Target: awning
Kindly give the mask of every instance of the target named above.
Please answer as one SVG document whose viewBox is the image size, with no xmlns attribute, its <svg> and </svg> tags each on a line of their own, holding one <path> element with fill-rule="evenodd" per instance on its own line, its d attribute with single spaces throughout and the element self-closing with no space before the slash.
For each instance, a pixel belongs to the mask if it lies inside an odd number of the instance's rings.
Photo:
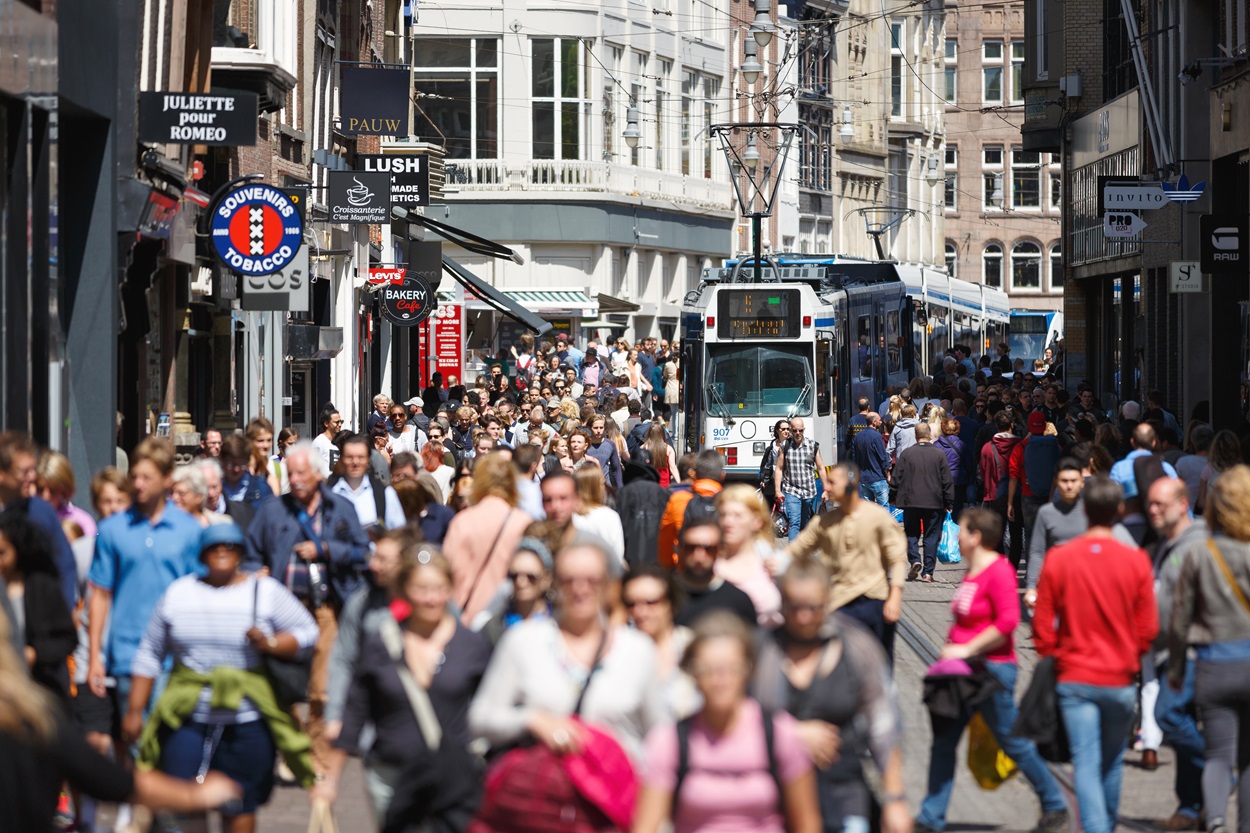
<svg viewBox="0 0 1250 833">
<path fill-rule="evenodd" d="M 599 293 L 597 297 L 599 313 L 603 314 L 636 312 L 640 309 L 640 305 L 603 293 Z"/>
<path fill-rule="evenodd" d="M 597 301 L 592 299 L 584 290 L 556 288 L 547 289 L 539 288 L 503 288 L 498 290 L 506 296 L 532 312 L 544 315 L 588 317 L 594 317 L 602 311 Z M 444 290 L 439 292 L 440 303 L 453 303 L 456 297 L 453 290 Z M 474 298 L 469 304 L 469 308 L 480 308 L 489 305 Z"/>
<path fill-rule="evenodd" d="M 443 268 L 473 296 L 479 299 L 493 309 L 511 318 L 532 331 L 537 335 L 544 334 L 552 329 L 552 325 L 524 307 L 510 297 L 471 272 L 448 256 L 443 255 L 442 260 Z"/>
</svg>

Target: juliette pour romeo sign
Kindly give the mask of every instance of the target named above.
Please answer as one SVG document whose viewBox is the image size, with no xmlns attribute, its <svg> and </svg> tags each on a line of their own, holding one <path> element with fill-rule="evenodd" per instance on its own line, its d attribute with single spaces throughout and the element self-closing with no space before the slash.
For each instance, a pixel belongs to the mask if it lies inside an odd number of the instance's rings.
<svg viewBox="0 0 1250 833">
<path fill-rule="evenodd" d="M 437 306 L 437 298 L 435 292 L 427 281 L 409 271 L 401 284 L 385 284 L 379 291 L 383 316 L 393 323 L 402 326 L 414 326 L 427 319 Z"/>
<path fill-rule="evenodd" d="M 161 92 L 140 92 L 139 97 L 139 138 L 141 142 L 235 146 L 255 146 L 257 139 L 258 96 L 254 93 L 240 92 L 225 94 L 181 94 Z"/>
</svg>

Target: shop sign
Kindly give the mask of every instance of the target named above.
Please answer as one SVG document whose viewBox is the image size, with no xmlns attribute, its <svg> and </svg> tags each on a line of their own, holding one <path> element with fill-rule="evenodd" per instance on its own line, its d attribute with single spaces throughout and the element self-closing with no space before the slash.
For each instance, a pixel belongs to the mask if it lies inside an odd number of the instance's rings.
<svg viewBox="0 0 1250 833">
<path fill-rule="evenodd" d="M 410 73 L 405 69 L 372 68 L 361 66 L 343 66 L 340 71 L 340 124 L 343 133 L 396 136 L 408 134 Z"/>
<path fill-rule="evenodd" d="M 432 287 L 436 289 L 440 285 L 442 277 L 442 241 L 409 241 L 407 248 L 407 276 L 414 276 L 422 278 Z"/>
<path fill-rule="evenodd" d="M 1170 202 L 1184 204 L 1194 202 L 1204 194 L 1206 186 L 1205 180 L 1191 185 L 1186 174 L 1182 173 L 1176 183 L 1165 182 L 1161 185 Z"/>
<path fill-rule="evenodd" d="M 158 92 L 139 92 L 138 138 L 140 142 L 232 146 L 255 146 L 257 139 L 258 97 L 255 93 L 237 92 L 226 94 L 197 94 Z"/>
<path fill-rule="evenodd" d="M 401 284 L 386 284 L 378 291 L 383 316 L 396 325 L 408 327 L 417 325 L 428 318 L 437 306 L 437 300 L 435 292 L 428 282 L 419 276 L 408 274 Z"/>
<path fill-rule="evenodd" d="M 1147 228 L 1147 224 L 1141 217 L 1131 212 L 1116 212 L 1108 211 L 1104 216 L 1104 237 L 1111 239 L 1126 238 L 1135 236 Z"/>
<path fill-rule="evenodd" d="M 1250 224 L 1245 214 L 1207 214 L 1200 218 L 1200 262 L 1202 272 L 1214 275 L 1244 274 L 1250 261 Z"/>
<path fill-rule="evenodd" d="M 331 222 L 355 224 L 375 224 L 388 223 L 390 219 L 390 176 L 385 173 L 368 173 L 360 171 L 328 171 L 328 200 Z"/>
<path fill-rule="evenodd" d="M 1170 202 L 1159 182 L 1144 182 L 1128 184 L 1108 184 L 1103 190 L 1103 203 L 1106 210 L 1152 210 L 1167 206 Z"/>
<path fill-rule="evenodd" d="M 420 207 L 429 205 L 429 180 L 428 157 L 424 154 L 371 154 L 357 156 L 357 166 L 364 172 L 390 174 L 390 206 L 395 207 Z"/>
<path fill-rule="evenodd" d="M 433 372 L 440 372 L 444 380 L 454 377 L 461 378 L 463 374 L 464 348 L 464 327 L 463 323 L 464 307 L 461 303 L 440 304 L 434 314 L 421 325 L 421 343 L 425 346 L 432 361 L 424 364 L 423 373 L 423 386 L 428 386 Z"/>
<path fill-rule="evenodd" d="M 149 194 L 148 202 L 145 207 L 137 229 L 139 235 L 150 238 L 169 239 L 172 228 L 178 213 L 179 205 L 178 199 L 153 189 Z"/>
<path fill-rule="evenodd" d="M 1170 290 L 1172 294 L 1191 293 L 1201 293 L 1203 288 L 1202 283 L 1202 273 L 1200 263 L 1196 261 L 1174 261 L 1169 264 L 1170 282 Z"/>
<path fill-rule="evenodd" d="M 406 267 L 397 266 L 388 266 L 368 267 L 368 273 L 367 282 L 372 285 L 385 284 L 402 284 L 406 275 Z"/>
<path fill-rule="evenodd" d="M 309 248 L 303 245 L 292 261 L 280 271 L 266 275 L 246 275 L 242 281 L 241 309 L 251 311 L 272 311 L 307 312 L 311 310 L 311 285 Z M 294 187 L 286 192 L 297 209 L 302 220 L 305 216 L 307 189 Z"/>
<path fill-rule="evenodd" d="M 303 226 L 302 214 L 294 199 L 283 190 L 267 184 L 247 184 L 228 192 L 216 205 L 213 211 L 211 229 L 214 252 L 228 268 L 245 275 L 265 275 L 280 271 L 290 263 L 302 246 Z"/>
</svg>

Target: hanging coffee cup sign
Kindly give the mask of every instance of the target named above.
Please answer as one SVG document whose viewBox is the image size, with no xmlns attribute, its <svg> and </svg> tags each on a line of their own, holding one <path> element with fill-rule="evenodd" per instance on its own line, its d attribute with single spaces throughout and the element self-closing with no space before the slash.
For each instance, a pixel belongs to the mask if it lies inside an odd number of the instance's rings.
<svg viewBox="0 0 1250 833">
<path fill-rule="evenodd" d="M 386 319 L 399 326 L 415 326 L 428 318 L 438 305 L 435 291 L 425 279 L 409 272 L 401 283 L 383 285 L 378 291 L 383 315 Z"/>
</svg>

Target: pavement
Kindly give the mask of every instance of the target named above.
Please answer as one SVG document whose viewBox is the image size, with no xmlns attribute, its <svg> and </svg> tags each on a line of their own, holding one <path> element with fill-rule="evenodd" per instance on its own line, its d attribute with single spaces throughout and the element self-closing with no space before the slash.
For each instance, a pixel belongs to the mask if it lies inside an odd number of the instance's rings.
<svg viewBox="0 0 1250 833">
<path fill-rule="evenodd" d="M 949 604 L 964 569 L 958 565 L 939 565 L 933 584 L 909 583 L 904 595 L 904 620 L 909 638 L 896 641 L 896 679 L 905 721 L 904 751 L 905 787 L 914 814 L 925 792 L 931 735 L 928 717 L 921 700 L 921 683 L 929 660 L 923 654 L 943 644 L 950 619 Z M 976 785 L 965 765 L 959 765 L 948 817 L 948 831 L 1023 833 L 1033 830 L 1040 812 L 1036 797 L 1022 777 L 1014 777 L 994 792 L 983 791 Z M 1176 807 L 1172 786 L 1174 776 L 1172 751 L 1165 746 L 1159 753 L 1159 768 L 1151 773 L 1137 766 L 1141 753 L 1127 751 L 1120 808 L 1122 831 L 1156 831 L 1150 822 L 1170 816 Z M 294 787 L 279 787 L 258 818 L 258 830 L 264 833 L 308 833 L 310 808 L 306 793 Z M 374 829 L 359 762 L 352 760 L 345 769 L 334 814 L 341 833 L 365 833 Z M 1022 624 L 1015 637 L 1021 670 L 1017 699 L 1028 685 L 1036 661 L 1027 625 Z M 1071 784 L 1070 766 L 1058 766 L 1055 770 L 1062 784 Z M 966 738 L 959 751 L 960 762 L 966 758 Z M 1079 830 L 1074 815 L 1073 833 Z"/>
</svg>

